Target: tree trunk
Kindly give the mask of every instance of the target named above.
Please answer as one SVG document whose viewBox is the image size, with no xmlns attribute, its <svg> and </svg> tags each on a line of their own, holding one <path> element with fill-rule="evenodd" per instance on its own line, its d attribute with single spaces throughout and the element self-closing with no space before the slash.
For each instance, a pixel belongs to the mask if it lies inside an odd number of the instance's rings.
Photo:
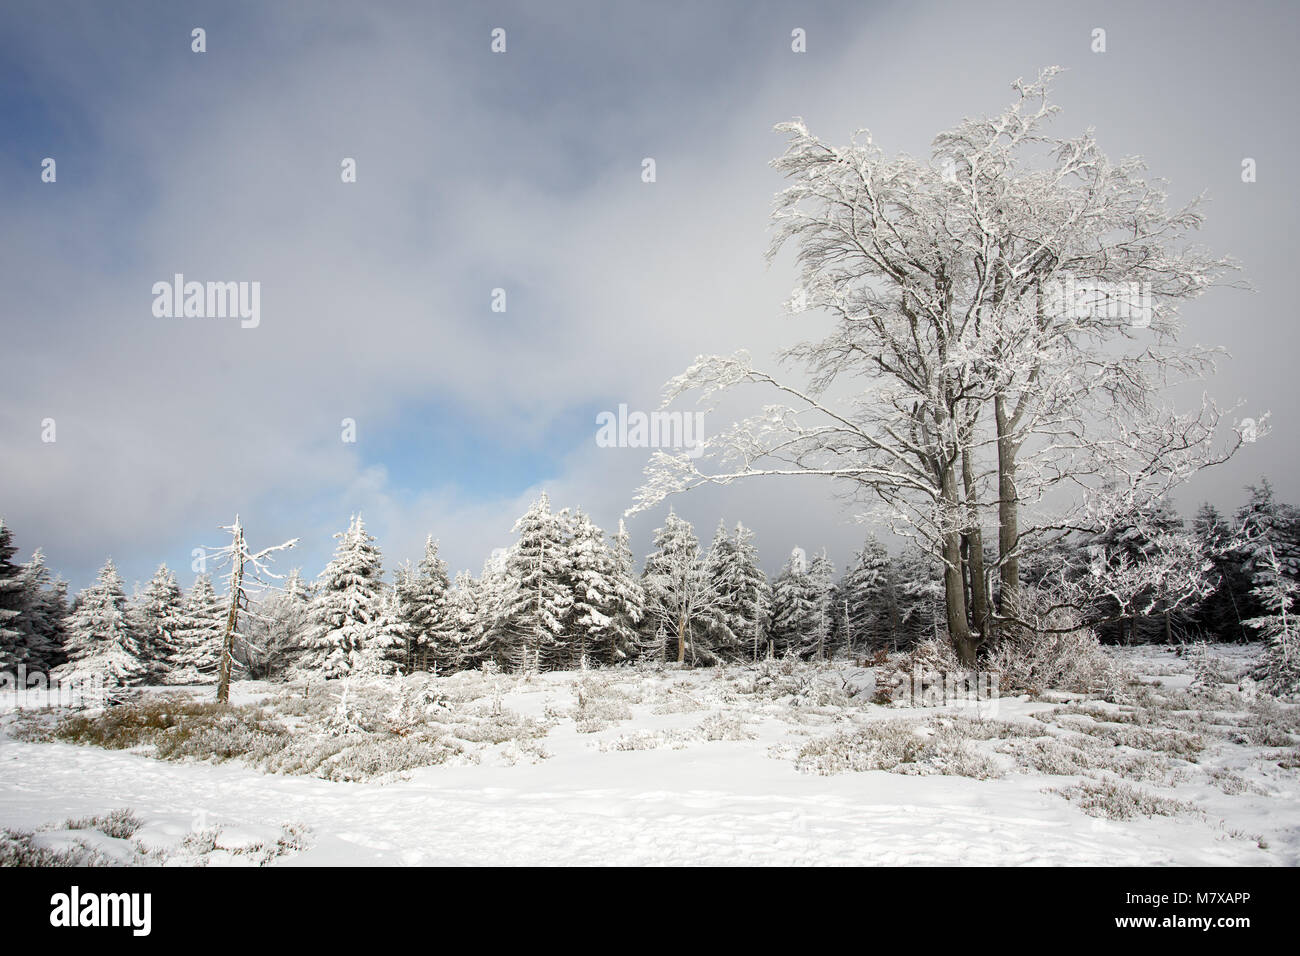
<svg viewBox="0 0 1300 956">
<path fill-rule="evenodd" d="M 956 653 L 963 666 L 975 666 L 978 641 L 972 635 L 969 628 L 966 613 L 964 586 L 961 573 L 960 556 L 960 536 L 954 532 L 945 537 L 944 550 L 944 581 L 947 629 Z"/>
<path fill-rule="evenodd" d="M 233 640 L 236 627 L 239 608 L 239 600 L 242 587 L 243 563 L 243 545 L 242 536 L 237 530 L 235 537 L 234 567 L 231 582 L 230 604 L 223 638 L 219 669 L 219 678 L 217 692 L 217 701 L 223 703 L 229 703 L 229 688 L 233 650 Z"/>
<path fill-rule="evenodd" d="M 1000 581 L 999 608 L 1005 613 L 1013 613 L 1018 602 L 1020 581 L 1019 558 L 1013 554 L 1018 544 L 1018 499 L 1015 480 L 1017 446 L 1010 433 L 1004 396 L 998 395 L 994 399 L 997 430 L 999 511 L 999 547 Z"/>
<path fill-rule="evenodd" d="M 970 582 L 971 612 L 974 629 L 982 640 L 986 641 L 990 638 L 989 629 L 989 603 L 988 582 L 985 570 L 982 531 L 974 506 L 976 491 L 974 477 L 968 450 L 963 452 L 962 469 L 967 505 L 972 517 L 971 526 L 967 532 L 967 556 Z"/>
<path fill-rule="evenodd" d="M 677 662 L 680 664 L 685 662 L 685 633 L 687 620 L 684 612 L 679 616 L 678 633 L 678 645 Z"/>
<path fill-rule="evenodd" d="M 946 530 L 942 539 L 942 554 L 944 562 L 944 583 L 947 629 L 956 654 L 964 666 L 974 666 L 978 642 L 971 634 L 968 622 L 964 580 L 962 572 L 961 535 L 959 529 Z M 957 500 L 955 470 L 953 463 L 947 463 L 943 466 L 942 487 L 948 517 L 957 514 Z"/>
</svg>

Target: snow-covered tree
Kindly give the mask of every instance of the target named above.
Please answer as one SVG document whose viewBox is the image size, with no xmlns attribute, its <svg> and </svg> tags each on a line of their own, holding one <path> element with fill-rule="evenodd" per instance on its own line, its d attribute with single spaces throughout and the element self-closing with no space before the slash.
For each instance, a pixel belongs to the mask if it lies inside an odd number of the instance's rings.
<svg viewBox="0 0 1300 956">
<path fill-rule="evenodd" d="M 813 474 L 834 480 L 941 561 L 945 627 L 960 660 L 969 665 L 998 628 L 1025 626 L 1015 617 L 1020 558 L 1074 528 L 1104 529 L 1138 502 L 1163 498 L 1206 465 L 1222 461 L 1260 429 L 1243 421 L 1225 448 L 1213 444 L 1221 414 L 1210 401 L 1180 413 L 1160 402 L 1163 390 L 1212 371 L 1214 351 L 1178 344 L 1177 305 L 1214 285 L 1233 265 L 1206 256 L 1185 241 L 1202 220 L 1198 200 L 1175 209 L 1135 158 L 1111 163 L 1089 133 L 1061 139 L 1045 127 L 1057 109 L 1047 101 L 1051 69 L 1033 83 L 1016 83 L 1017 101 L 995 117 L 967 120 L 935 138 L 930 161 L 888 156 L 867 137 L 839 147 L 823 143 L 799 121 L 780 125 L 790 142 L 774 164 L 791 182 L 777 197 L 771 255 L 793 244 L 801 274 L 790 311 L 828 313 L 836 322 L 830 334 L 787 350 L 783 357 L 802 367 L 804 380 L 763 372 L 747 356 L 703 356 L 665 387 L 666 402 L 693 391 L 706 402 L 738 386 L 754 384 L 774 395 L 774 403 L 676 457 L 660 451 L 652 457 L 638 508 L 701 484 L 728 484 L 746 477 Z M 994 610 L 984 563 L 983 531 L 997 528 L 998 607 Z M 1105 301 L 1079 300 L 1078 290 L 1107 290 Z"/>
<path fill-rule="evenodd" d="M 340 542 L 333 558 L 316 582 L 311 621 L 299 666 L 308 673 L 329 679 L 345 677 L 354 669 L 381 613 L 382 585 L 382 558 L 372 536 L 366 532 L 361 515 L 353 517 L 347 530 L 336 535 Z"/>
<path fill-rule="evenodd" d="M 395 587 L 382 587 L 377 602 L 377 614 L 367 627 L 352 674 L 365 677 L 389 676 L 400 672 L 405 661 L 408 646 L 406 626 L 400 615 Z"/>
<path fill-rule="evenodd" d="M 138 683 L 147 675 L 147 666 L 141 659 L 139 639 L 132 629 L 122 578 L 110 558 L 99 573 L 96 582 L 79 594 L 75 611 L 68 620 L 68 662 L 55 670 L 54 676 L 61 681 L 101 680 L 106 687 L 120 687 Z"/>
<path fill-rule="evenodd" d="M 26 661 L 27 653 L 20 624 L 20 620 L 25 600 L 25 594 L 20 567 L 12 560 L 17 550 L 13 544 L 10 530 L 0 517 L 0 671 L 13 670 Z"/>
<path fill-rule="evenodd" d="M 840 588 L 841 612 L 846 650 L 851 656 L 857 648 L 877 647 L 896 642 L 899 630 L 901 614 L 898 598 L 896 577 L 888 551 L 875 535 L 871 535 L 848 568 Z"/>
<path fill-rule="evenodd" d="M 176 648 L 172 658 L 168 681 L 178 684 L 200 684 L 215 680 L 219 669 L 224 620 L 223 603 L 216 593 L 208 574 L 199 574 L 185 598 L 180 617 L 175 626 L 174 636 Z"/>
<path fill-rule="evenodd" d="M 1166 499 L 1147 502 L 1126 515 L 1116 516 L 1113 525 L 1084 539 L 1088 562 L 1086 572 L 1066 582 L 1060 591 L 1074 591 L 1081 596 L 1074 604 L 1088 607 L 1092 623 L 1105 637 L 1130 643 L 1140 640 L 1171 640 L 1175 625 L 1182 633 L 1189 611 L 1213 590 L 1212 565 L 1196 535 L 1187 532 L 1182 519 Z"/>
<path fill-rule="evenodd" d="M 638 628 L 645 616 L 645 594 L 635 571 L 635 561 L 624 521 L 620 519 L 618 530 L 613 539 L 613 560 L 611 606 L 609 633 L 610 660 L 613 664 L 631 660 L 638 652 Z"/>
<path fill-rule="evenodd" d="M 759 564 L 752 532 L 738 522 L 732 534 L 720 523 L 705 561 L 705 572 L 717 597 L 716 602 L 708 615 L 708 639 L 718 655 L 730 660 L 757 659 L 766 642 L 765 629 L 768 610 L 768 582 Z"/>
<path fill-rule="evenodd" d="M 775 580 L 772 589 L 771 649 L 778 656 L 791 652 L 802 653 L 813 643 L 818 609 L 818 593 L 809 573 L 810 569 L 803 549 L 795 548 Z"/>
<path fill-rule="evenodd" d="M 457 642 L 457 666 L 464 669 L 477 668 L 489 660 L 495 661 L 493 635 L 495 631 L 494 602 L 486 594 L 491 588 L 494 572 L 485 567 L 483 581 L 476 581 L 467 570 L 456 573 L 453 586 L 448 595 L 448 623 Z"/>
<path fill-rule="evenodd" d="M 399 579 L 397 588 L 398 616 L 403 625 L 406 640 L 403 667 L 406 672 L 434 668 L 443 673 L 457 669 L 461 662 L 461 642 L 449 596 L 451 584 L 446 563 L 438 554 L 438 543 L 428 535 L 423 556 L 415 569 L 406 569 Z"/>
<path fill-rule="evenodd" d="M 643 572 L 647 611 L 656 628 L 662 627 L 675 652 L 676 661 L 683 664 L 689 656 L 692 663 L 714 663 L 717 655 L 697 640 L 697 634 L 703 630 L 717 601 L 717 596 L 703 566 L 698 539 L 691 524 L 670 511 L 663 526 L 654 532 L 655 551 L 647 557 Z"/>
<path fill-rule="evenodd" d="M 1212 590 L 1194 610 L 1196 624 L 1207 637 L 1216 640 L 1246 640 L 1248 635 L 1244 622 L 1254 602 L 1250 595 L 1251 581 L 1243 566 L 1234 530 L 1214 505 L 1203 503 L 1193 520 L 1193 529 L 1201 551 L 1210 557 Z"/>
<path fill-rule="evenodd" d="M 65 662 L 65 619 L 68 613 L 66 581 L 58 580 L 51 581 L 42 550 L 34 550 L 31 560 L 22 566 L 21 575 L 24 596 L 19 625 L 25 649 L 25 664 L 29 673 L 37 671 L 46 672 Z"/>
<path fill-rule="evenodd" d="M 567 547 L 561 517 L 551 512 L 549 498 L 545 492 L 514 525 L 513 532 L 520 536 L 506 555 L 504 573 L 496 597 L 501 602 L 496 622 L 498 652 L 503 657 L 497 663 L 521 669 L 562 666 L 568 659 L 565 624 L 573 600 L 568 585 Z"/>
<path fill-rule="evenodd" d="M 936 637 L 942 620 L 945 595 L 940 564 L 933 555 L 917 547 L 904 549 L 895 563 L 900 611 L 899 629 L 895 641 L 895 647 L 907 646 L 927 638 Z"/>
<path fill-rule="evenodd" d="M 1238 531 L 1234 555 L 1238 560 L 1241 573 L 1250 581 L 1252 589 L 1274 573 L 1274 564 L 1279 568 L 1282 575 L 1293 581 L 1300 582 L 1300 515 L 1294 507 L 1278 500 L 1268 479 L 1261 479 L 1260 484 L 1247 486 L 1248 499 L 1235 515 Z M 1248 601 L 1250 614 L 1264 613 L 1263 607 L 1255 602 L 1253 593 Z"/>
<path fill-rule="evenodd" d="M 254 676 L 273 678 L 286 674 L 296 667 L 310 621 L 311 595 L 297 568 L 290 571 L 281 587 L 273 591 L 258 603 L 258 613 L 253 622 L 254 643 L 262 648 L 262 666 Z"/>
<path fill-rule="evenodd" d="M 256 552 L 249 550 L 241 520 L 237 513 L 232 525 L 221 528 L 230 535 L 230 542 L 219 547 L 206 549 L 208 557 L 226 569 L 225 579 L 227 598 L 218 667 L 217 700 L 225 704 L 229 699 L 229 686 L 237 667 L 243 670 L 258 666 L 257 662 L 263 651 L 250 642 L 253 620 L 252 609 L 257 597 L 272 584 L 270 580 L 282 577 L 269 569 L 273 553 L 294 548 L 297 538 Z"/>
<path fill-rule="evenodd" d="M 610 664 L 617 661 L 616 641 L 622 636 L 614 620 L 618 611 L 616 559 L 603 533 L 580 508 L 567 522 L 566 535 L 567 552 L 565 562 L 571 600 L 566 621 L 566 629 L 570 646 L 569 665 Z"/>
<path fill-rule="evenodd" d="M 808 569 L 808 583 L 812 603 L 810 623 L 811 629 L 800 651 L 802 657 L 825 661 L 833 655 L 832 641 L 834 630 L 834 567 L 823 548 L 814 558 Z"/>
<path fill-rule="evenodd" d="M 1300 588 L 1272 547 L 1267 545 L 1258 557 L 1254 595 L 1265 613 L 1248 621 L 1248 625 L 1260 631 L 1270 644 L 1261 660 L 1258 670 L 1265 688 L 1275 693 L 1288 695 L 1300 693 L 1300 623 L 1296 617 L 1295 601 Z"/>
<path fill-rule="evenodd" d="M 162 563 L 133 607 L 134 625 L 139 638 L 142 659 L 146 665 L 148 681 L 155 683 L 166 683 L 172 666 L 172 660 L 179 648 L 179 633 L 184 617 L 184 596 L 175 575 Z"/>
</svg>

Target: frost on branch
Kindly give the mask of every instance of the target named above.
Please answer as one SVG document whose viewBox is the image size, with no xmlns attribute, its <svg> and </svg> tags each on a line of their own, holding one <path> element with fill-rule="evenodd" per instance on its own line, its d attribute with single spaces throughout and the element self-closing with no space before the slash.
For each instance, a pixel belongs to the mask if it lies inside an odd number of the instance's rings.
<svg viewBox="0 0 1300 956">
<path fill-rule="evenodd" d="M 856 505 L 872 504 L 893 527 L 916 538 L 943 563 L 947 629 L 964 663 L 1014 622 L 1022 561 L 1043 553 L 1071 534 L 1100 534 L 1115 520 L 1175 491 L 1197 472 L 1225 460 L 1264 430 L 1257 421 L 1239 422 L 1228 442 L 1218 440 L 1223 412 L 1208 398 L 1186 412 L 1165 406 L 1162 394 L 1212 374 L 1220 350 L 1180 343 L 1179 306 L 1215 287 L 1234 287 L 1235 261 L 1207 253 L 1190 239 L 1203 223 L 1201 196 L 1177 207 L 1137 156 L 1110 160 L 1089 130 L 1064 138 L 1047 129 L 1059 109 L 1048 100 L 1053 67 L 1031 82 L 1016 81 L 1013 103 L 997 115 L 966 120 L 935 137 L 929 159 L 887 154 L 863 130 L 839 147 L 824 143 L 800 119 L 779 125 L 787 146 L 772 164 L 789 182 L 774 198 L 770 257 L 793 246 L 799 281 L 788 306 L 798 323 L 816 311 L 834 320 L 830 333 L 786 348 L 781 377 L 754 369 L 747 357 L 702 357 L 665 387 L 665 403 L 694 390 L 707 402 L 743 384 L 769 391 L 761 412 L 713 436 L 698 459 L 656 454 L 636 503 L 639 510 L 700 484 L 728 484 L 742 477 L 815 474 L 834 480 Z M 1111 591 L 1154 584 L 1122 565 L 1115 569 Z M 1177 572 L 1148 566 L 1142 572 L 1172 584 Z M 1120 602 L 1127 607 L 1145 600 L 1135 592 Z"/>
</svg>

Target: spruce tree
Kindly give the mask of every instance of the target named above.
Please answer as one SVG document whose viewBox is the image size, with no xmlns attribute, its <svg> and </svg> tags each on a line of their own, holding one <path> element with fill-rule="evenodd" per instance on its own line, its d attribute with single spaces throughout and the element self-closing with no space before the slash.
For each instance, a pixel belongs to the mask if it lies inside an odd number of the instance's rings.
<svg viewBox="0 0 1300 956">
<path fill-rule="evenodd" d="M 1242 555 L 1235 549 L 1229 548 L 1232 533 L 1226 521 L 1213 505 L 1206 503 L 1201 506 L 1193 520 L 1193 529 L 1212 565 L 1213 589 L 1194 611 L 1195 621 L 1204 635 L 1214 640 L 1246 640 L 1248 636 L 1244 619 L 1254 605 L 1254 597 L 1250 594 L 1252 583 L 1243 566 Z"/>
<path fill-rule="evenodd" d="M 899 609 L 899 626 L 896 646 L 910 646 L 922 640 L 939 636 L 944 596 L 942 573 L 937 560 L 932 554 L 916 546 L 902 551 L 895 563 Z"/>
<path fill-rule="evenodd" d="M 25 663 L 28 656 L 20 620 L 26 598 L 20 567 L 12 560 L 17 550 L 13 544 L 10 530 L 0 517 L 0 671 L 10 671 Z"/>
<path fill-rule="evenodd" d="M 833 656 L 834 610 L 832 604 L 834 597 L 834 568 L 824 549 L 815 556 L 809 568 L 808 575 L 809 594 L 812 604 L 810 611 L 809 630 L 800 652 L 802 657 L 824 661 Z"/>
<path fill-rule="evenodd" d="M 306 672 L 329 679 L 348 676 L 358 664 L 368 638 L 375 634 L 374 626 L 381 613 L 382 587 L 382 559 L 373 537 L 366 532 L 360 515 L 353 517 L 348 530 L 335 536 L 340 542 L 335 555 L 317 582 L 311 617 L 300 666 Z"/>
<path fill-rule="evenodd" d="M 569 658 L 565 626 L 572 600 L 568 586 L 567 547 L 561 517 L 551 512 L 548 496 L 544 493 L 514 525 L 513 532 L 520 536 L 506 557 L 504 587 L 501 594 L 503 605 L 497 626 L 501 634 L 500 646 L 510 659 L 500 662 L 520 669 L 563 666 Z"/>
<path fill-rule="evenodd" d="M 207 574 L 199 574 L 184 601 L 179 619 L 176 623 L 174 637 L 176 648 L 172 656 L 168 681 L 177 684 L 199 684 L 215 681 L 219 667 L 224 621 L 224 607 Z"/>
<path fill-rule="evenodd" d="M 62 681 L 102 680 L 105 687 L 120 687 L 139 683 L 147 674 L 147 668 L 140 656 L 140 645 L 128 615 L 127 600 L 122 579 L 110 558 L 99 573 L 95 582 L 78 596 L 76 609 L 68 621 L 68 662 L 56 670 L 55 676 Z"/>
<path fill-rule="evenodd" d="M 1099 554 L 1106 568 L 1116 570 L 1125 566 L 1140 565 L 1160 559 L 1163 536 L 1181 533 L 1185 523 L 1166 499 L 1147 503 L 1134 509 L 1128 518 L 1087 539 L 1086 547 Z M 1092 611 L 1101 640 L 1128 643 L 1171 639 L 1175 626 L 1182 632 L 1188 621 L 1187 611 L 1172 610 L 1155 587 L 1149 585 L 1127 596 L 1124 605 L 1107 595 L 1096 601 Z"/>
<path fill-rule="evenodd" d="M 407 627 L 400 617 L 395 587 L 381 587 L 375 616 L 366 627 L 361 647 L 352 673 L 369 677 L 386 676 L 401 672 L 407 649 Z"/>
<path fill-rule="evenodd" d="M 183 594 L 174 574 L 163 563 L 157 570 L 133 609 L 135 624 L 139 639 L 142 658 L 148 670 L 147 679 L 152 683 L 167 683 L 173 659 L 180 647 L 179 633 L 185 619 Z"/>
<path fill-rule="evenodd" d="M 1253 617 L 1264 617 L 1274 612 L 1261 602 L 1258 588 L 1272 581 L 1276 575 L 1294 582 L 1300 582 L 1300 517 L 1294 507 L 1277 501 L 1270 482 L 1262 478 L 1260 484 L 1248 486 L 1248 501 L 1235 514 L 1242 542 L 1237 552 L 1240 573 L 1249 584 L 1250 590 L 1244 601 L 1243 614 Z"/>
<path fill-rule="evenodd" d="M 460 636 L 455 626 L 450 601 L 450 580 L 447 565 L 439 556 L 437 542 L 428 535 L 423 556 L 415 569 L 407 568 L 401 576 L 397 588 L 398 616 L 404 628 L 405 672 L 435 668 L 442 674 L 459 669 L 461 655 Z"/>
<path fill-rule="evenodd" d="M 638 629 L 645 616 L 645 593 L 636 575 L 634 558 L 624 521 L 620 518 L 618 532 L 614 535 L 612 553 L 613 569 L 610 622 L 609 627 L 609 647 L 611 663 L 619 663 L 631 660 L 638 654 Z"/>
<path fill-rule="evenodd" d="M 38 671 L 47 672 L 67 661 L 64 651 L 65 635 L 65 619 L 68 613 L 67 600 L 67 584 L 61 580 L 51 582 L 42 551 L 37 549 L 28 563 L 22 566 L 22 577 L 24 598 L 20 624 L 25 650 L 25 663 L 29 672 Z"/>
<path fill-rule="evenodd" d="M 804 653 L 812 640 L 816 622 L 818 595 L 809 574 L 809 569 L 803 550 L 795 548 L 773 584 L 772 629 L 772 649 L 776 655 L 781 656 L 789 652 Z"/>
<path fill-rule="evenodd" d="M 847 610 L 841 614 L 844 625 L 846 650 L 851 656 L 857 649 L 896 643 L 900 625 L 900 612 L 896 577 L 888 549 L 872 534 L 857 554 L 846 573 L 841 588 L 841 598 Z"/>
<path fill-rule="evenodd" d="M 765 620 L 768 610 L 768 589 L 766 577 L 759 565 L 752 532 L 738 522 L 733 533 L 728 534 L 724 524 L 720 523 L 705 562 L 706 572 L 718 600 L 709 615 L 709 635 L 711 643 L 719 655 L 728 660 L 756 660 L 765 641 Z"/>
<path fill-rule="evenodd" d="M 621 634 L 616 624 L 616 616 L 620 610 L 617 596 L 618 570 L 615 556 L 602 531 L 579 509 L 568 525 L 566 567 L 571 598 L 567 619 L 567 629 L 571 647 L 570 666 L 586 663 L 612 664 L 620 659 L 617 646 Z"/>
<path fill-rule="evenodd" d="M 263 677 L 272 679 L 286 675 L 294 668 L 302 651 L 310 615 L 311 594 L 307 585 L 303 580 L 299 569 L 295 568 L 285 577 L 283 585 L 265 597 L 259 604 L 259 614 L 254 620 L 254 629 L 264 653 Z"/>
<path fill-rule="evenodd" d="M 1300 623 L 1296 617 L 1296 597 L 1300 592 L 1300 585 L 1290 576 L 1273 548 L 1266 544 L 1260 553 L 1255 576 L 1254 596 L 1265 613 L 1246 622 L 1260 632 L 1269 643 L 1256 670 L 1267 690 L 1278 695 L 1300 694 Z"/>
<path fill-rule="evenodd" d="M 462 669 L 478 668 L 487 661 L 493 659 L 492 635 L 494 622 L 490 603 L 485 598 L 485 584 L 475 580 L 469 572 L 463 571 L 456 574 L 454 584 L 448 595 L 448 625 L 456 633 L 458 644 L 457 666 Z M 488 573 L 485 569 L 485 580 Z"/>
</svg>

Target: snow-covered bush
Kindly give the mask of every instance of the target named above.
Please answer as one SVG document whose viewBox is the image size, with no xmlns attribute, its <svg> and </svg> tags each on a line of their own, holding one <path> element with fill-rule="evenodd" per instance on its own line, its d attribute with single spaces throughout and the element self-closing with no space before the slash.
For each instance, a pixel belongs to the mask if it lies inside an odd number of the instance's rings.
<svg viewBox="0 0 1300 956">
<path fill-rule="evenodd" d="M 1275 747 L 1288 747 L 1294 745 L 1300 734 L 1300 707 L 1284 705 L 1268 698 L 1258 698 L 1251 702 L 1247 713 L 1236 721 L 1230 733 L 1230 738 L 1233 742 L 1250 746 Z"/>
<path fill-rule="evenodd" d="M 1129 780 L 1164 781 L 1170 774 L 1170 763 L 1159 755 L 1147 753 L 1126 753 L 1082 735 L 1070 735 L 1066 737 L 1040 737 L 1025 741 L 1016 741 L 1000 748 L 1015 759 L 1019 767 L 1036 773 L 1054 776 L 1082 776 L 1100 778 L 1101 773 L 1112 773 Z"/>
<path fill-rule="evenodd" d="M 632 713 L 629 699 L 607 679 L 595 679 L 588 671 L 577 681 L 574 688 L 577 702 L 573 715 L 579 733 L 595 733 L 606 729 L 614 722 L 632 719 Z"/>
<path fill-rule="evenodd" d="M 0 866 L 89 867 L 180 865 L 208 865 L 215 862 L 263 866 L 279 857 L 306 849 L 309 829 L 301 824 L 286 824 L 265 834 L 265 827 L 250 829 L 213 827 L 188 832 L 178 839 L 169 835 L 161 838 L 158 830 L 145 839 L 147 827 L 130 809 L 117 809 L 104 815 L 69 819 L 60 824 L 45 825 L 33 831 L 0 830 Z"/>
<path fill-rule="evenodd" d="M 343 781 L 366 781 L 385 778 L 422 767 L 443 764 L 463 753 L 462 748 L 453 742 L 441 739 L 401 737 L 372 737 L 347 747 L 319 763 L 313 774 L 328 780 Z"/>
<path fill-rule="evenodd" d="M 450 731 L 456 738 L 468 742 L 494 745 L 515 741 L 533 740 L 547 735 L 551 726 L 548 722 L 523 715 L 503 707 L 499 712 L 482 714 L 471 720 L 466 720 L 452 724 Z"/>
<path fill-rule="evenodd" d="M 1094 632 L 1085 626 L 1077 612 L 1056 605 L 1049 591 L 1025 587 L 1020 598 L 1020 617 L 1033 627 L 1008 627 L 987 654 L 984 666 L 999 675 L 999 692 L 1037 694 L 1049 689 L 1080 693 L 1105 693 L 1127 682 L 1129 676 L 1101 647 Z"/>
<path fill-rule="evenodd" d="M 1056 791 L 1089 815 L 1114 820 L 1129 820 L 1139 816 L 1172 816 L 1182 813 L 1194 812 L 1196 808 L 1193 804 L 1164 797 L 1118 781 L 1088 781 Z"/>
<path fill-rule="evenodd" d="M 115 861 L 87 842 L 77 843 L 72 846 L 56 849 L 39 845 L 35 840 L 35 835 L 28 831 L 5 829 L 0 831 L 0 867 L 94 867 L 115 865 Z"/>
<path fill-rule="evenodd" d="M 919 642 L 909 653 L 889 664 L 877 680 L 875 702 L 882 704 L 922 705 L 944 700 L 948 689 L 978 689 L 974 672 L 959 662 L 950 642 L 929 638 Z"/>
<path fill-rule="evenodd" d="M 114 839 L 128 839 L 142 828 L 142 822 L 129 808 L 121 808 L 99 816 L 69 819 L 62 828 L 70 830 L 97 830 Z"/>
<path fill-rule="evenodd" d="M 698 726 L 695 731 L 706 741 L 734 741 L 754 739 L 757 735 L 747 727 L 741 718 L 727 715 L 719 712 L 708 715 Z"/>
<path fill-rule="evenodd" d="M 54 733 L 57 738 L 70 743 L 95 745 L 107 749 L 128 749 L 144 744 L 157 745 L 164 739 L 169 739 L 168 748 L 186 750 L 190 736 L 221 728 L 234 736 L 254 729 L 266 733 L 283 732 L 260 708 L 249 706 L 234 707 L 210 701 L 198 701 L 185 697 L 159 696 L 133 699 L 102 711 L 69 715 L 59 722 Z"/>
<path fill-rule="evenodd" d="M 1001 776 L 1002 771 L 996 762 L 973 748 L 957 727 L 902 720 L 872 721 L 861 728 L 811 740 L 800 749 L 795 761 L 796 768 L 805 773 L 829 774 L 878 770 L 917 775 L 940 774 L 986 779 Z"/>
<path fill-rule="evenodd" d="M 602 739 L 596 742 L 598 749 L 603 752 L 614 751 L 641 751 L 665 748 L 672 749 L 684 749 L 687 745 L 683 732 L 676 730 L 644 730 L 639 730 L 610 739 Z"/>
<path fill-rule="evenodd" d="M 1214 687 L 1227 683 L 1234 683 L 1240 675 L 1220 657 L 1212 653 L 1208 643 L 1199 641 L 1188 646 L 1184 652 L 1193 687 Z"/>
<path fill-rule="evenodd" d="M 783 702 L 795 707 L 827 707 L 848 705 L 851 695 L 844 681 L 817 664 L 803 661 L 793 652 L 778 658 L 767 658 L 742 668 L 734 686 L 739 693 L 767 700 Z"/>
</svg>

